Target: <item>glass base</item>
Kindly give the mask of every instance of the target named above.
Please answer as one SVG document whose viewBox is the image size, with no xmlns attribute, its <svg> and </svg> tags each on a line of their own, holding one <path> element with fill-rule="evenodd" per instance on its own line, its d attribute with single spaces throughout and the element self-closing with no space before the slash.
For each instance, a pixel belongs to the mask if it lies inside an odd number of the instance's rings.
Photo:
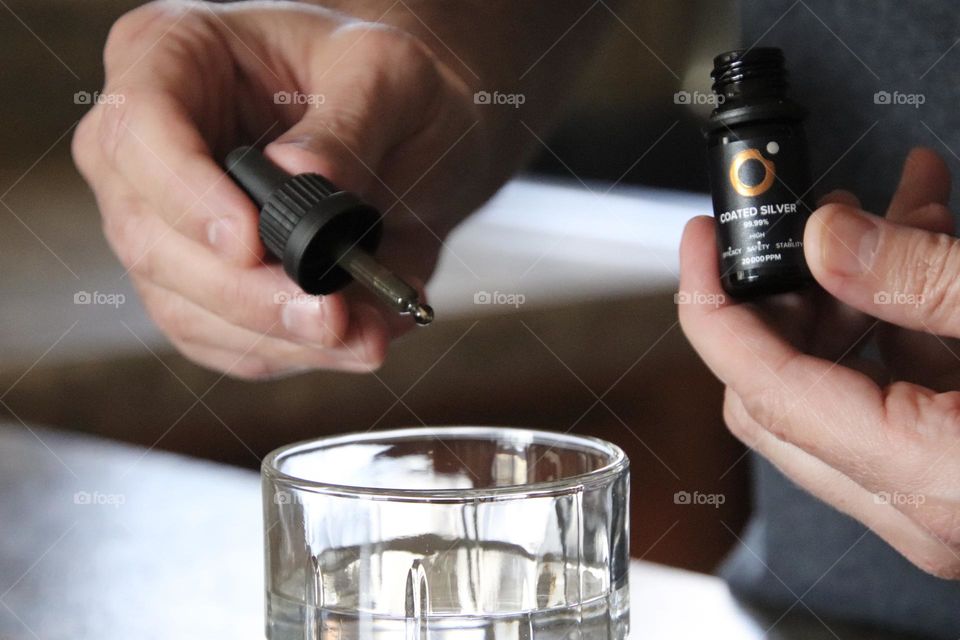
<svg viewBox="0 0 960 640">
<path fill-rule="evenodd" d="M 625 640 L 629 633 L 629 586 L 625 584 L 608 595 L 580 605 L 498 616 L 452 615 L 412 618 L 402 618 L 310 607 L 275 594 L 268 594 L 267 603 L 270 625 L 266 632 L 268 640 L 606 640 Z"/>
</svg>

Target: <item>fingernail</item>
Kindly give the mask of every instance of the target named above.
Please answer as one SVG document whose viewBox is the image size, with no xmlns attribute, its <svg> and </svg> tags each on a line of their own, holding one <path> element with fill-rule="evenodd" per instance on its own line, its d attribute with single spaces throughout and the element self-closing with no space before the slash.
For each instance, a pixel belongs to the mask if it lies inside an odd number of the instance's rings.
<svg viewBox="0 0 960 640">
<path fill-rule="evenodd" d="M 823 206 L 827 204 L 842 204 L 859 209 L 860 203 L 856 195 L 849 191 L 841 189 L 835 189 L 818 199 L 818 206 Z"/>
<path fill-rule="evenodd" d="M 238 236 L 236 221 L 231 218 L 217 218 L 208 223 L 207 228 L 207 240 L 209 245 L 218 253 L 223 255 L 229 253 L 231 245 Z"/>
<path fill-rule="evenodd" d="M 856 276 L 870 270 L 876 253 L 880 231 L 879 227 L 869 214 L 856 211 L 848 207 L 831 208 L 829 214 L 822 221 L 820 231 L 821 258 L 823 266 L 829 271 L 842 276 Z"/>
<path fill-rule="evenodd" d="M 308 296 L 304 295 L 295 297 L 284 303 L 281 319 L 284 327 L 291 335 L 300 341 L 314 344 L 321 343 L 325 332 L 323 312 L 321 308 L 321 298 L 317 296 Z"/>
</svg>

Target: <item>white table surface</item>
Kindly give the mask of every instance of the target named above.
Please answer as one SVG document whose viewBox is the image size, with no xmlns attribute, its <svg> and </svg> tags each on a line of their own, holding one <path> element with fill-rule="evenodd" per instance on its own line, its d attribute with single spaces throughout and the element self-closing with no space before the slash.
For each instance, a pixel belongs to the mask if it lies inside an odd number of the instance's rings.
<svg viewBox="0 0 960 640">
<path fill-rule="evenodd" d="M 208 462 L 20 424 L 0 425 L 0 640 L 32 640 L 229 639 L 262 639 L 263 617 L 260 483 L 257 473 Z M 637 561 L 631 567 L 632 638 L 636 640 L 794 638 L 841 638 L 845 640 L 871 637 L 808 619 L 779 621 L 767 635 L 774 620 L 747 611 L 731 597 L 724 583 L 716 578 Z M 77 504 L 77 492 L 101 496 L 99 504 Z"/>
</svg>

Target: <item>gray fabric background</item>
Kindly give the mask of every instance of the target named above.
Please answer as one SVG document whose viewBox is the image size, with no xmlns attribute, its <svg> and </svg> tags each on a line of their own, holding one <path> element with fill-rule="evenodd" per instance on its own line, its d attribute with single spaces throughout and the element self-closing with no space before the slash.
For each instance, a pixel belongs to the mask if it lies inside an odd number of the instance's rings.
<svg viewBox="0 0 960 640">
<path fill-rule="evenodd" d="M 822 176 L 815 191 L 818 195 L 839 186 L 860 194 L 866 208 L 881 213 L 894 190 L 904 156 L 910 147 L 921 144 L 938 150 L 951 166 L 956 194 L 960 163 L 960 47 L 960 2 L 948 0 L 743 0 L 743 47 L 758 44 L 782 47 L 788 59 L 794 97 L 812 111 L 807 126 L 814 177 Z M 960 639 L 960 583 L 939 580 L 918 570 L 860 524 L 812 498 L 760 459 L 754 459 L 755 515 L 743 540 L 753 553 L 739 546 L 720 571 L 737 594 L 782 610 L 794 604 L 799 596 L 817 615 L 842 617 L 936 638 Z M 874 94 L 879 91 L 924 94 L 923 106 L 874 104 Z"/>
</svg>

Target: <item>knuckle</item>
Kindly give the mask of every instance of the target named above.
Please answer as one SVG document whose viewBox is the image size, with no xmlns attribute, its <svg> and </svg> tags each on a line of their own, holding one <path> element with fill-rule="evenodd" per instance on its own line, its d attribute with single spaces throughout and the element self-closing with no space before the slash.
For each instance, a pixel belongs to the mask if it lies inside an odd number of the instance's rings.
<svg viewBox="0 0 960 640">
<path fill-rule="evenodd" d="M 960 579 L 960 560 L 951 559 L 937 566 L 931 573 L 940 578 L 948 580 L 956 580 Z"/>
<path fill-rule="evenodd" d="M 101 225 L 103 233 L 110 246 L 124 267 L 129 267 L 126 260 L 127 256 L 121 251 L 121 247 L 127 243 L 125 241 L 127 233 L 125 227 L 126 222 L 122 219 L 126 216 L 113 215 L 101 210 Z"/>
<path fill-rule="evenodd" d="M 895 381 L 883 388 L 883 410 L 885 418 L 881 425 L 890 439 L 901 435 L 908 438 L 919 433 L 922 410 L 920 403 L 923 396 L 917 392 L 918 387 L 912 383 L 904 381 Z"/>
<path fill-rule="evenodd" d="M 187 345 L 197 345 L 196 322 L 187 315 L 183 306 L 166 298 L 162 300 L 149 303 L 150 313 L 156 325 L 160 328 L 162 332 L 174 341 Z"/>
<path fill-rule="evenodd" d="M 874 433 L 877 437 L 877 454 L 871 461 L 875 470 L 884 469 L 886 478 L 905 490 L 921 492 L 936 491 L 937 472 L 930 464 L 929 449 L 931 442 L 954 436 L 957 432 L 960 391 L 931 395 L 923 388 L 911 382 L 898 381 L 885 386 L 882 391 L 882 417 Z M 897 451 L 897 465 L 893 468 L 885 461 L 882 452 Z"/>
<path fill-rule="evenodd" d="M 398 28 L 383 24 L 365 22 L 363 23 L 352 23 L 340 28 L 338 32 L 347 38 L 358 42 L 362 41 L 366 50 L 378 56 L 390 54 L 396 62 L 419 61 L 429 59 L 430 55 L 429 51 L 421 41 L 410 34 Z"/>
<path fill-rule="evenodd" d="M 244 281 L 242 273 L 238 274 L 229 273 L 215 283 L 213 293 L 216 299 L 205 305 L 230 323 L 260 333 L 272 333 L 280 321 L 280 316 L 277 309 L 280 305 L 274 304 L 271 298 L 264 296 L 258 287 L 251 287 Z"/>
<path fill-rule="evenodd" d="M 109 59 L 130 45 L 143 27 L 144 18 L 147 12 L 152 12 L 153 4 L 148 4 L 124 14 L 115 21 L 109 30 L 105 45 L 104 54 Z"/>
<path fill-rule="evenodd" d="M 960 437 L 960 391 L 947 391 L 934 395 L 931 399 L 933 422 L 933 432 L 951 440 Z"/>
<path fill-rule="evenodd" d="M 75 164 L 84 177 L 88 177 L 97 169 L 97 164 L 94 159 L 97 147 L 96 121 L 99 116 L 95 110 L 90 110 L 85 114 L 76 127 L 71 143 L 71 153 Z"/>
<path fill-rule="evenodd" d="M 366 81 L 361 84 L 360 88 L 377 96 L 376 92 L 385 86 L 394 85 L 405 86 L 414 81 L 421 84 L 427 79 L 434 77 L 439 78 L 436 58 L 429 48 L 418 38 L 400 29 L 385 25 L 366 23 L 352 23 L 338 29 L 337 35 L 347 41 L 346 46 L 356 45 L 360 56 L 365 58 Z"/>
<path fill-rule="evenodd" d="M 960 305 L 960 241 L 944 234 L 931 235 L 924 233 L 911 234 L 910 244 L 903 254 L 903 262 L 897 272 L 903 274 L 904 292 L 913 295 L 920 303 L 916 307 L 926 320 L 938 323 L 949 323 L 958 320 L 958 305 Z"/>
<path fill-rule="evenodd" d="M 910 561 L 920 569 L 932 575 L 943 579 L 956 580 L 960 577 L 960 560 L 953 549 L 945 549 L 937 543 L 930 543 L 938 545 L 938 549 L 916 551 L 905 554 Z"/>
<path fill-rule="evenodd" d="M 383 31 L 390 36 L 380 36 L 376 42 L 380 52 L 390 56 L 400 64 L 400 68 L 412 71 L 416 76 L 425 76 L 434 73 L 436 61 L 431 51 L 422 41 L 410 34 L 399 30 Z"/>
<path fill-rule="evenodd" d="M 743 444 L 750 448 L 756 447 L 757 443 L 757 435 L 754 431 L 742 417 L 725 413 L 724 416 L 724 422 L 729 432 L 738 440 Z"/>
<path fill-rule="evenodd" d="M 753 446 L 757 437 L 754 427 L 749 418 L 744 415 L 744 410 L 735 394 L 730 387 L 727 387 L 724 397 L 723 410 L 723 419 L 729 430 L 737 439 L 749 446 Z"/>
<path fill-rule="evenodd" d="M 108 61 L 128 53 L 128 49 L 136 44 L 146 27 L 157 19 L 158 11 L 158 3 L 149 3 L 124 14 L 114 22 L 108 33 L 104 49 L 104 57 Z"/>
<path fill-rule="evenodd" d="M 109 107 L 101 105 L 94 109 L 98 114 L 97 123 L 96 140 L 90 140 L 92 144 L 98 145 L 104 160 L 109 166 L 118 166 L 121 149 L 131 134 L 130 129 L 137 108 L 142 97 L 140 91 L 128 89 L 127 90 L 115 89 L 110 92 L 124 96 L 124 103 Z"/>
<path fill-rule="evenodd" d="M 149 46 L 151 41 L 143 36 L 152 29 L 165 29 L 178 20 L 177 14 L 191 7 L 192 3 L 169 0 L 160 0 L 149 2 L 126 13 L 116 20 L 109 31 L 105 46 L 105 58 L 108 62 L 113 59 L 129 56 L 129 50 L 134 47 Z"/>
<path fill-rule="evenodd" d="M 104 212 L 102 216 L 102 227 L 104 235 L 121 264 L 128 272 L 136 274 L 147 281 L 153 281 L 154 277 L 148 235 L 142 232 L 140 216 L 130 214 L 123 212 Z"/>
<path fill-rule="evenodd" d="M 960 510 L 953 505 L 942 503 L 938 500 L 936 504 L 928 505 L 921 505 L 914 514 L 914 519 L 936 539 L 949 547 L 960 550 Z"/>
<path fill-rule="evenodd" d="M 202 210 L 202 199 L 189 188 L 185 180 L 173 170 L 168 170 L 164 176 L 157 176 L 158 183 L 163 185 L 156 203 L 157 213 L 168 222 L 171 227 L 179 231 L 186 231 L 193 230 L 195 235 L 199 234 L 198 230 L 211 212 Z M 201 241 L 206 239 L 198 236 Z"/>
<path fill-rule="evenodd" d="M 743 408 L 749 417 L 780 440 L 787 440 L 790 434 L 787 423 L 792 407 L 786 404 L 785 394 L 763 389 L 742 396 Z"/>
</svg>

